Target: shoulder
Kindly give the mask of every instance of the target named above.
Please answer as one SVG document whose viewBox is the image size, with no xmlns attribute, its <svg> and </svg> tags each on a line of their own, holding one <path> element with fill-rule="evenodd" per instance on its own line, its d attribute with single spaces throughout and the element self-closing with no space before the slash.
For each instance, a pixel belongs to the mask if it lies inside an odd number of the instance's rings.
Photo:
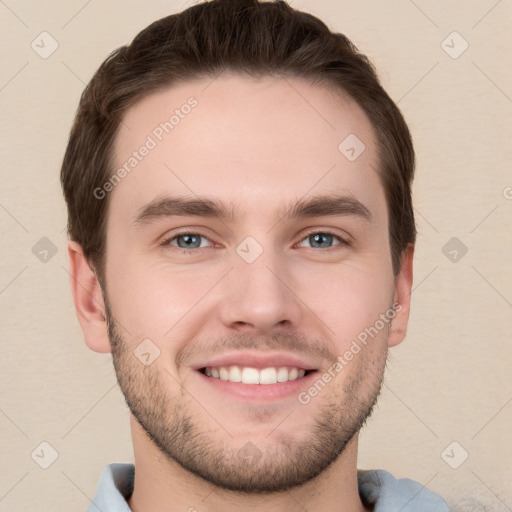
<svg viewBox="0 0 512 512">
<path fill-rule="evenodd" d="M 121 512 L 130 512 L 127 502 L 133 491 L 135 470 L 134 464 L 130 463 L 113 463 L 106 466 L 102 471 L 100 475 L 94 496 L 86 512 L 96 512 L 99 510 L 115 510 Z"/>
<path fill-rule="evenodd" d="M 401 510 L 401 512 L 449 512 L 450 510 L 446 502 L 441 497 L 418 482 L 407 478 L 396 479 L 390 472 L 383 470 L 358 470 L 358 485 L 361 498 L 366 505 L 375 505 L 374 512 L 390 512 L 396 510 Z"/>
</svg>

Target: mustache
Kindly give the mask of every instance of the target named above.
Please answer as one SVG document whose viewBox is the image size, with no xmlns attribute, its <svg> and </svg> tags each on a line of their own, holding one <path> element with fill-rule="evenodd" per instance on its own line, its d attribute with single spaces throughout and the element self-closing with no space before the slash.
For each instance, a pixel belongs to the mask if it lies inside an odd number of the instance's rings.
<svg viewBox="0 0 512 512">
<path fill-rule="evenodd" d="M 239 351 L 251 349 L 263 352 L 268 351 L 286 351 L 299 356 L 304 355 L 316 356 L 332 362 L 336 361 L 338 356 L 331 344 L 320 338 L 312 338 L 297 332 L 290 332 L 276 331 L 270 336 L 257 336 L 247 333 L 235 333 L 222 337 L 215 338 L 206 343 L 195 342 L 183 348 L 176 356 L 175 361 L 178 368 L 200 356 L 210 357 L 230 351 Z M 125 340 L 117 328 L 115 319 L 112 314 L 109 302 L 104 294 L 105 314 L 109 337 L 111 342 L 113 355 L 126 348 Z"/>
<path fill-rule="evenodd" d="M 267 351 L 285 351 L 299 355 L 310 355 L 333 361 L 337 359 L 337 354 L 325 340 L 319 339 L 313 339 L 299 333 L 291 333 L 277 332 L 268 337 L 256 336 L 246 333 L 234 333 L 225 337 L 215 338 L 206 343 L 198 342 L 184 348 L 177 354 L 175 361 L 178 368 L 200 356 L 206 357 L 210 357 L 230 351 L 239 351 L 253 349 L 263 352 Z"/>
</svg>

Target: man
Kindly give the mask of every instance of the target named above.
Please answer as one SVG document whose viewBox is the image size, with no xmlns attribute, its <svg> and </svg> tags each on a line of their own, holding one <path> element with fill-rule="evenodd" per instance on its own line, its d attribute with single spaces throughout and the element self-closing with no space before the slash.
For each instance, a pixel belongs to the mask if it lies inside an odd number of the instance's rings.
<svg viewBox="0 0 512 512">
<path fill-rule="evenodd" d="M 342 34 L 332 34 L 322 22 L 281 2 L 212 0 L 153 23 L 103 63 L 82 96 L 63 164 L 61 177 L 69 214 L 71 284 L 77 313 L 87 345 L 96 352 L 111 352 L 117 378 L 130 410 L 135 464 L 111 464 L 104 470 L 88 511 L 335 511 L 446 511 L 448 505 L 438 496 L 409 479 L 398 480 L 386 471 L 356 470 L 358 435 L 380 392 L 388 349 L 404 340 L 409 314 L 415 229 L 410 190 L 414 167 L 414 153 L 409 132 L 400 112 L 380 85 L 371 65 Z"/>
</svg>

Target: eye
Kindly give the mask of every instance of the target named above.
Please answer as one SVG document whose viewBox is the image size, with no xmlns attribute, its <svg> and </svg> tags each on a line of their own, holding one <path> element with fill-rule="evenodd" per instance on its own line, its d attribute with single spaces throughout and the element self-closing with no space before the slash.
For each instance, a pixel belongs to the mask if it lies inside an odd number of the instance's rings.
<svg viewBox="0 0 512 512">
<path fill-rule="evenodd" d="M 343 239 L 339 236 L 329 232 L 323 231 L 319 231 L 315 232 L 311 232 L 303 239 L 299 245 L 303 246 L 304 240 L 310 243 L 312 248 L 329 248 L 333 246 L 333 242 L 336 240 L 339 242 L 334 244 L 334 246 L 341 245 L 350 245 L 347 241 Z"/>
<path fill-rule="evenodd" d="M 207 246 L 207 244 L 203 244 L 203 241 L 211 242 L 208 238 L 204 236 L 197 233 L 191 233 L 187 232 L 177 234 L 170 238 L 164 241 L 163 245 L 170 245 L 182 249 L 196 249 L 203 248 Z"/>
<path fill-rule="evenodd" d="M 181 250 L 201 249 L 209 247 L 213 242 L 205 236 L 198 233 L 188 232 L 183 232 L 174 235 L 163 242 L 162 246 L 171 246 Z M 308 234 L 298 245 L 302 247 L 307 247 L 309 242 L 311 248 L 320 249 L 327 249 L 338 246 L 347 246 L 351 244 L 348 241 L 333 233 L 326 231 L 315 231 Z"/>
</svg>

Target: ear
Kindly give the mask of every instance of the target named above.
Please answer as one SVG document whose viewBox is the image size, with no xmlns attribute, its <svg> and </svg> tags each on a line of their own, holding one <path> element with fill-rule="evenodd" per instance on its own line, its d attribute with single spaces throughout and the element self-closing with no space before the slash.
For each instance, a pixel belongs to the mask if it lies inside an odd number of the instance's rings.
<svg viewBox="0 0 512 512">
<path fill-rule="evenodd" d="M 102 353 L 106 353 L 111 351 L 107 325 L 105 317 L 105 308 L 100 285 L 95 273 L 91 268 L 87 260 L 84 255 L 82 248 L 77 242 L 71 241 L 68 244 L 68 253 L 70 264 L 70 284 L 77 316 L 82 329 L 85 341 L 88 347 L 94 351 Z"/>
<path fill-rule="evenodd" d="M 393 303 L 395 306 L 395 316 L 390 323 L 390 329 L 388 341 L 388 346 L 391 347 L 399 344 L 404 339 L 406 335 L 410 309 L 410 304 L 413 274 L 413 257 L 415 245 L 409 244 L 406 249 L 402 252 L 400 268 L 399 274 L 395 278 L 394 298 Z"/>
</svg>

